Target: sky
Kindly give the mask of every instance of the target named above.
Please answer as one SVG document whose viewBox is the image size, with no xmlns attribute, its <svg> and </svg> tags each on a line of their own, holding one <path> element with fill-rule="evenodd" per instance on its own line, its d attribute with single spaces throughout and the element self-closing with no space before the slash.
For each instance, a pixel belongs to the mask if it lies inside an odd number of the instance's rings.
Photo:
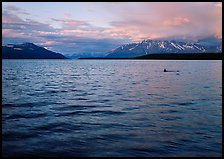
<svg viewBox="0 0 224 159">
<path fill-rule="evenodd" d="M 108 52 L 124 44 L 135 42 L 140 42 L 145 39 L 171 39 L 196 40 L 208 36 L 215 36 L 222 39 L 222 2 L 2 2 L 2 44 L 31 42 L 35 44 L 65 55 L 73 55 L 78 57 L 83 56 L 100 56 L 108 54 Z"/>
</svg>

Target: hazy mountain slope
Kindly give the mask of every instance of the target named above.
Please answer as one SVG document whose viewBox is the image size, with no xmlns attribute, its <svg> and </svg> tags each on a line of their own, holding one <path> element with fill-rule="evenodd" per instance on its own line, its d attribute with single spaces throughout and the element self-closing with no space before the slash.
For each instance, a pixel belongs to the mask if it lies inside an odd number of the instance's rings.
<svg viewBox="0 0 224 159">
<path fill-rule="evenodd" d="M 66 59 L 66 57 L 61 54 L 50 51 L 42 47 L 40 47 L 32 43 L 25 43 L 21 44 L 13 44 L 3 45 L 2 48 L 2 59 Z"/>
</svg>

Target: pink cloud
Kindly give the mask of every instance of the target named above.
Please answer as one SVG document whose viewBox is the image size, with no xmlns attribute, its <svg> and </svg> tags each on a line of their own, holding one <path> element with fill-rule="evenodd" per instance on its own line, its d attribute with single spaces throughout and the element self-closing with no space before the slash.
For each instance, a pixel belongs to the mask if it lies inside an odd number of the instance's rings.
<svg viewBox="0 0 224 159">
<path fill-rule="evenodd" d="M 114 30 L 118 30 L 119 29 L 128 31 L 133 30 L 131 34 L 131 31 L 129 35 L 133 40 L 143 39 L 141 37 L 159 38 L 163 38 L 177 36 L 196 36 L 221 35 L 222 19 L 221 8 L 222 8 L 220 3 L 208 2 L 178 2 L 149 2 L 144 2 L 140 3 L 136 3 L 136 5 L 126 5 L 125 9 L 119 11 L 119 5 L 115 6 L 118 8 L 115 14 L 123 20 L 112 22 L 111 24 Z"/>
<path fill-rule="evenodd" d="M 11 12 L 15 12 L 17 14 L 24 14 L 28 15 L 29 13 L 24 11 L 24 10 L 21 9 L 15 6 L 11 5 L 6 5 L 8 6 L 4 6 L 3 9 Z"/>
<path fill-rule="evenodd" d="M 68 13 L 62 13 L 62 14 L 66 20 L 67 19 L 68 19 L 72 18 L 72 14 Z"/>
<path fill-rule="evenodd" d="M 169 19 L 164 21 L 164 25 L 169 26 L 180 26 L 190 24 L 190 20 L 188 18 L 180 17 L 174 17 L 176 18 Z"/>
<path fill-rule="evenodd" d="M 215 24 L 217 25 L 214 25 L 214 31 L 217 37 L 222 38 L 222 2 L 217 2 L 215 6 L 216 6 L 216 9 L 214 14 L 216 17 L 216 22 Z"/>
<path fill-rule="evenodd" d="M 222 2 L 218 2 L 214 5 L 217 7 L 222 7 Z"/>
<path fill-rule="evenodd" d="M 25 38 L 29 35 L 24 34 L 23 32 L 19 32 L 12 29 L 2 29 L 2 35 L 5 36 L 7 35 L 8 38 Z"/>
<path fill-rule="evenodd" d="M 163 2 L 159 3 L 155 2 L 143 2 L 139 3 L 135 2 L 127 3 L 112 3 L 100 3 L 102 8 L 117 18 L 112 18 L 108 27 L 99 27 L 91 25 L 91 23 L 87 21 L 74 19 L 71 14 L 67 13 L 62 14 L 64 18 L 63 19 L 57 18 L 51 18 L 49 24 L 40 22 L 30 19 L 22 19 L 23 16 L 16 13 L 21 9 L 11 6 L 3 11 L 2 18 L 2 32 L 3 38 L 14 38 L 12 39 L 21 38 L 23 41 L 25 37 L 44 46 L 60 46 L 64 47 L 63 43 L 73 46 L 77 42 L 89 41 L 89 46 L 93 41 L 97 41 L 103 39 L 107 39 L 120 41 L 137 42 L 147 39 L 153 39 L 175 37 L 186 38 L 184 37 L 215 35 L 222 38 L 222 3 L 212 2 L 193 2 L 191 3 L 187 2 L 183 3 L 173 2 Z M 50 25 L 53 22 L 59 24 L 60 28 L 55 28 Z M 87 44 L 83 44 L 83 48 L 85 48 Z M 96 5 L 94 2 L 90 5 Z M 94 45 L 90 47 L 96 47 Z"/>
<path fill-rule="evenodd" d="M 57 45 L 62 44 L 61 42 L 53 41 L 46 41 L 42 43 L 39 44 L 46 47 Z"/>
<path fill-rule="evenodd" d="M 2 22 L 3 24 L 8 23 L 22 22 L 22 19 L 15 15 L 14 14 L 4 13 L 2 16 Z"/>
<path fill-rule="evenodd" d="M 71 29 L 72 29 L 83 26 L 89 26 L 89 24 L 85 21 L 78 20 L 72 19 L 60 19 L 52 18 L 50 19 L 56 22 L 58 22 L 62 24 L 62 28 Z"/>
</svg>

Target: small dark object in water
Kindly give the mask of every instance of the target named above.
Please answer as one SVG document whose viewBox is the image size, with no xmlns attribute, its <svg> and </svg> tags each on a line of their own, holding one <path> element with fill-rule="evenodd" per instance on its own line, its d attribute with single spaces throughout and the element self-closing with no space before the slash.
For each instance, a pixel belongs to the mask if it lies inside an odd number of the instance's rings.
<svg viewBox="0 0 224 159">
<path fill-rule="evenodd" d="M 169 71 L 165 69 L 164 68 L 164 72 L 175 72 L 179 73 L 179 70 L 175 71 L 169 70 L 171 71 Z"/>
</svg>

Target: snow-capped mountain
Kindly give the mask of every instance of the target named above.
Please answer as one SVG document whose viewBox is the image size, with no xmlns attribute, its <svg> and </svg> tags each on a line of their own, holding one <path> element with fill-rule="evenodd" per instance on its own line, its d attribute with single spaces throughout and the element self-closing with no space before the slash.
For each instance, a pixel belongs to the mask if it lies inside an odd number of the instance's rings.
<svg viewBox="0 0 224 159">
<path fill-rule="evenodd" d="M 136 43 L 126 44 L 119 47 L 109 52 L 109 54 L 105 57 L 110 58 L 129 58 L 136 57 L 149 54 L 155 54 L 176 53 L 217 53 L 222 52 L 222 40 L 214 37 L 207 37 L 207 38 L 199 40 L 196 42 L 188 42 L 172 40 L 168 41 L 169 40 L 143 40 L 142 42 Z"/>
</svg>

